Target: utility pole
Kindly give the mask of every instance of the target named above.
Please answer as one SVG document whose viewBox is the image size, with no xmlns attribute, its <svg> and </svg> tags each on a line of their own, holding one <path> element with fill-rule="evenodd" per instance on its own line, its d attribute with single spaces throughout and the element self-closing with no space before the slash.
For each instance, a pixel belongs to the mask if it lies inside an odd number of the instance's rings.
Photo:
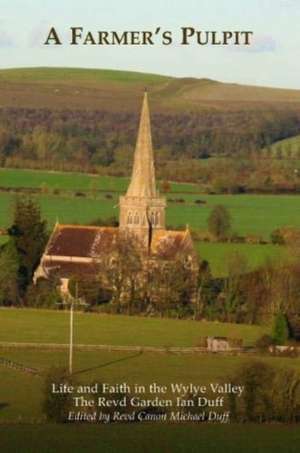
<svg viewBox="0 0 300 453">
<path fill-rule="evenodd" d="M 72 375 L 73 371 L 73 361 L 74 339 L 74 306 L 87 306 L 88 304 L 84 302 L 83 303 L 83 299 L 78 297 L 78 283 L 76 282 L 75 294 L 75 298 L 68 294 L 66 298 L 61 304 L 64 305 L 70 306 L 70 310 L 69 333 L 69 375 Z"/>
<path fill-rule="evenodd" d="M 72 375 L 73 367 L 73 322 L 74 314 L 73 309 L 74 311 L 74 305 L 72 300 L 70 307 L 70 332 L 69 351 L 69 374 Z"/>
</svg>

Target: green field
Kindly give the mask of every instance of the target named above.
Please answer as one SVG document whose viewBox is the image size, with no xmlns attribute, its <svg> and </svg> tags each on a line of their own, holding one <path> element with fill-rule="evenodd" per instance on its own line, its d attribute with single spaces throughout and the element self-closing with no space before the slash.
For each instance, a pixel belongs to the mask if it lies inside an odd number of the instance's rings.
<svg viewBox="0 0 300 453">
<path fill-rule="evenodd" d="M 208 203 L 204 205 L 197 206 L 192 200 L 198 196 L 180 194 L 187 202 L 180 204 L 169 203 L 167 210 L 167 224 L 174 227 L 189 225 L 193 229 L 207 230 L 207 219 L 213 207 L 218 204 L 222 204 L 228 208 L 231 214 L 234 231 L 241 235 L 254 234 L 267 238 L 274 229 L 287 225 L 291 226 L 300 227 L 300 197 L 285 195 L 278 196 L 266 195 L 197 195 Z M 43 216 L 47 219 L 51 228 L 57 219 L 62 223 L 81 223 L 86 224 L 99 217 L 106 218 L 113 215 L 118 216 L 118 195 L 114 196 L 112 200 L 105 199 L 104 195 L 100 195 L 96 198 L 85 198 L 70 196 L 41 195 L 37 197 L 41 207 Z M 9 227 L 12 217 L 12 207 L 15 195 L 8 193 L 0 193 L 0 227 Z"/>
<path fill-rule="evenodd" d="M 1 446 L 5 452 L 21 451 L 32 452 L 88 451 L 123 452 L 143 451 L 156 452 L 216 452 L 225 450 L 231 452 L 296 452 L 295 446 L 299 440 L 299 430 L 292 426 L 276 425 L 264 425 L 174 424 L 152 424 L 104 425 L 92 426 L 87 424 L 77 425 L 45 425 L 41 409 L 43 382 L 43 374 L 50 366 L 66 366 L 68 359 L 67 351 L 2 349 L 0 356 L 40 370 L 42 376 L 33 376 L 11 369 L 1 367 L 0 404 L 0 424 Z M 247 355 L 181 354 L 159 353 L 115 352 L 102 351 L 84 352 L 74 351 L 74 373 L 77 380 L 83 383 L 97 382 L 139 384 L 147 386 L 154 382 L 164 385 L 176 382 L 183 383 L 207 384 L 229 378 L 241 364 L 251 360 Z M 75 313 L 75 342 L 90 343 L 172 345 L 196 345 L 201 335 L 242 336 L 249 345 L 261 334 L 269 331 L 266 327 L 135 317 L 82 314 Z M 68 341 L 68 314 L 64 312 L 54 312 L 44 310 L 2 309 L 0 313 L 0 341 Z M 276 358 L 264 356 L 250 356 L 278 367 L 300 368 L 299 360 L 291 358 Z M 247 443 L 248 435 L 255 436 L 251 444 Z M 246 442 L 245 449 L 241 450 L 242 442 Z"/>
<path fill-rule="evenodd" d="M 244 257 L 247 264 L 247 269 L 252 270 L 262 265 L 267 261 L 281 262 L 288 257 L 287 250 L 283 247 L 270 244 L 262 245 L 256 244 L 222 243 L 195 242 L 196 247 L 199 254 L 200 258 L 208 261 L 212 272 L 213 276 L 218 277 L 222 277 L 228 275 L 228 265 L 229 259 L 235 254 L 237 254 Z"/>
<path fill-rule="evenodd" d="M 122 193 L 126 191 L 129 183 L 129 178 L 108 176 L 100 176 L 81 173 L 70 173 L 47 171 L 0 168 L 0 187 L 11 188 L 42 188 L 49 191 L 57 189 L 64 191 L 80 191 L 87 192 L 98 191 L 115 192 Z M 181 183 L 171 183 L 171 192 L 194 192 L 198 190 L 196 184 Z"/>
<path fill-rule="evenodd" d="M 115 315 L 77 313 L 75 317 L 76 343 L 88 344 L 134 345 L 143 346 L 195 346 L 200 344 L 202 337 L 212 335 L 229 336 L 235 338 L 243 338 L 245 345 L 253 344 L 257 338 L 269 331 L 269 327 L 201 321 L 165 319 Z M 0 309 L 0 341 L 63 343 L 68 343 L 68 313 L 63 311 L 31 309 Z"/>
<path fill-rule="evenodd" d="M 14 82 L 35 82 L 39 81 L 41 83 L 49 81 L 62 81 L 69 85 L 75 82 L 98 83 L 109 81 L 115 81 L 129 84 L 138 82 L 145 83 L 157 83 L 166 81 L 170 79 L 170 77 L 154 74 L 129 71 L 102 69 L 70 68 L 45 68 L 41 67 L 39 68 L 2 69 L 0 72 L 0 80 Z"/>
<path fill-rule="evenodd" d="M 153 382 L 169 383 L 174 381 L 179 382 L 209 382 L 232 373 L 239 364 L 248 359 L 247 356 L 186 355 L 166 353 L 112 352 L 103 351 L 91 352 L 76 352 L 74 358 L 74 372 L 87 383 L 94 380 L 112 382 L 126 381 L 130 383 L 140 383 L 149 384 Z M 244 345 L 251 345 L 260 336 L 269 332 L 269 327 L 207 322 L 137 317 L 75 313 L 74 321 L 75 343 L 88 344 L 98 344 L 152 346 L 193 346 L 201 344 L 203 336 L 218 335 L 244 339 Z M 4 342 L 67 343 L 69 335 L 69 313 L 46 310 L 20 309 L 0 309 L 0 341 Z M 11 421 L 22 414 L 22 421 L 37 420 L 41 417 L 40 399 L 43 381 L 41 377 L 34 377 L 11 369 L 1 368 L 0 402 L 7 404 L 0 411 L 0 418 Z M 1 349 L 0 356 L 44 371 L 53 365 L 66 366 L 68 358 L 68 351 Z M 265 358 L 279 365 L 285 363 L 296 367 L 297 361 L 290 359 L 279 359 Z"/>
<path fill-rule="evenodd" d="M 172 184 L 171 192 L 166 194 L 166 198 L 183 199 L 184 203 L 168 202 L 167 215 L 167 224 L 176 227 L 188 224 L 193 229 L 207 230 L 207 219 L 212 208 L 218 204 L 222 204 L 228 208 L 232 217 L 233 231 L 243 235 L 254 234 L 267 238 L 274 229 L 289 225 L 300 227 L 300 196 L 290 195 L 207 195 L 191 192 L 197 192 L 197 186 L 190 184 Z M 0 187 L 18 188 L 16 187 L 37 188 L 45 184 L 50 189 L 59 189 L 65 191 L 78 191 L 87 192 L 88 197 L 76 197 L 70 193 L 64 193 L 60 195 L 44 194 L 37 197 L 41 205 L 43 215 L 49 221 L 50 229 L 57 219 L 62 223 L 87 223 L 98 217 L 106 218 L 113 215 L 118 216 L 118 198 L 120 193 L 124 193 L 128 183 L 128 179 L 101 176 L 97 177 L 81 174 L 75 174 L 2 169 L 0 173 Z M 0 195 L 0 227 L 7 227 L 11 221 L 11 212 L 10 208 L 16 195 L 3 192 Z M 91 195 L 91 185 L 102 191 L 113 192 L 113 198 L 108 200 L 105 196 L 105 192 L 97 192 Z M 196 205 L 195 200 L 201 199 L 205 204 Z"/>
<path fill-rule="evenodd" d="M 299 360 L 290 358 L 278 358 L 254 356 L 238 356 L 206 354 L 199 355 L 185 354 L 170 354 L 126 352 L 74 352 L 74 375 L 78 381 L 83 383 L 102 382 L 115 383 L 126 382 L 131 385 L 136 383 L 147 387 L 155 381 L 161 385 L 167 385 L 172 382 L 185 383 L 206 384 L 219 381 L 230 377 L 240 365 L 252 359 L 260 359 L 279 368 L 290 367 L 300 370 Z M 43 384 L 44 380 L 42 376 L 33 376 L 11 369 L 1 367 L 0 403 L 5 404 L 0 411 L 0 426 L 3 421 L 12 422 L 17 419 L 21 422 L 42 422 L 41 404 Z M 38 368 L 42 374 L 53 366 L 67 367 L 68 361 L 68 352 L 19 350 L 0 351 L 0 356 L 28 366 Z M 169 389 L 166 395 L 172 397 Z"/>
</svg>

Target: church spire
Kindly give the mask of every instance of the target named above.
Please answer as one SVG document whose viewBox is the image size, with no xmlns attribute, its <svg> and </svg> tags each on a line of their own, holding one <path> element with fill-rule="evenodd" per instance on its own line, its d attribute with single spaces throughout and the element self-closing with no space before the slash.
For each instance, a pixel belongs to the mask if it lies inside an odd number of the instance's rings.
<svg viewBox="0 0 300 453">
<path fill-rule="evenodd" d="M 120 196 L 120 215 L 119 219 L 120 231 L 133 233 L 139 238 L 145 249 L 149 250 L 155 230 L 160 230 L 165 228 L 165 212 L 166 202 L 164 198 L 160 198 L 156 190 L 154 164 L 151 134 L 150 119 L 147 95 L 145 91 L 134 157 L 134 161 L 131 180 L 127 192 L 125 196 Z"/>
<path fill-rule="evenodd" d="M 131 197 L 154 198 L 157 196 L 156 192 L 155 175 L 153 154 L 151 132 L 150 118 L 147 91 L 145 90 L 141 114 L 138 134 L 135 151 L 132 175 L 130 184 L 126 195 Z"/>
</svg>

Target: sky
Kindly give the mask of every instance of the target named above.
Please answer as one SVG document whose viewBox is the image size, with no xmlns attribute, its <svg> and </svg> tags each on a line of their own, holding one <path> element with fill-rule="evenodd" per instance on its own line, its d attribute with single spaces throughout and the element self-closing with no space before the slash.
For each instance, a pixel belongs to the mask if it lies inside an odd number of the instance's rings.
<svg viewBox="0 0 300 453">
<path fill-rule="evenodd" d="M 162 74 L 181 77 L 209 78 L 220 81 L 246 84 L 300 89 L 300 0 L 186 0 L 182 1 L 170 0 L 34 0 L 0 0 L 0 68 L 47 66 L 62 66 L 129 70 Z M 164 30 L 171 30 L 175 39 L 171 46 L 163 46 L 158 42 L 153 46 L 69 46 L 69 39 L 71 26 L 82 26 L 84 31 L 115 30 L 121 32 L 125 30 L 154 30 L 157 26 Z M 181 27 L 193 27 L 199 30 L 250 30 L 254 32 L 253 44 L 249 46 L 200 46 L 194 43 L 186 47 L 178 44 Z M 45 46 L 44 43 L 53 25 L 64 42 L 63 46 Z"/>
</svg>

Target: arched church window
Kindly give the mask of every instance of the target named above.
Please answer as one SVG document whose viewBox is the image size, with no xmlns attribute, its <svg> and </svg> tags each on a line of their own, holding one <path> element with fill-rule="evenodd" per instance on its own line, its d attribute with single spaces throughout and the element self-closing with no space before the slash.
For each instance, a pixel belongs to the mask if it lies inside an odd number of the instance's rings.
<svg viewBox="0 0 300 453">
<path fill-rule="evenodd" d="M 139 216 L 137 212 L 136 212 L 134 216 L 134 224 L 139 224 Z"/>
<path fill-rule="evenodd" d="M 127 224 L 132 224 L 133 223 L 132 214 L 130 211 L 128 214 L 127 220 Z"/>
<path fill-rule="evenodd" d="M 142 224 L 144 227 L 146 223 L 146 219 L 145 216 L 143 216 L 142 220 Z"/>
</svg>

